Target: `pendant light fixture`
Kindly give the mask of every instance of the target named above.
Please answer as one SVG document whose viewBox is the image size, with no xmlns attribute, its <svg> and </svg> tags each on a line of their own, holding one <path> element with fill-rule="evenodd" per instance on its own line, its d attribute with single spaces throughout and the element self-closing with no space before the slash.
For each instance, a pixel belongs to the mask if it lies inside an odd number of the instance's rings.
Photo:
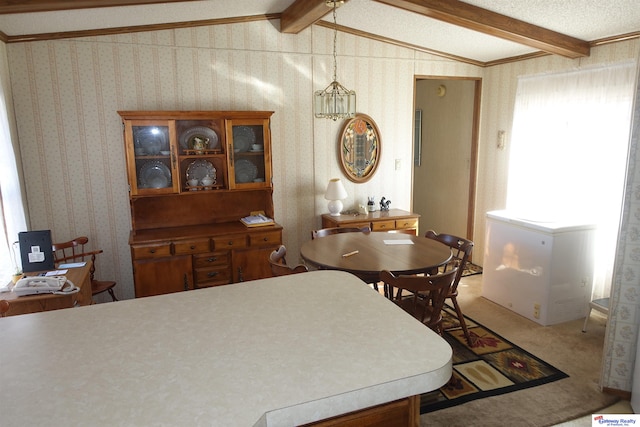
<svg viewBox="0 0 640 427">
<path fill-rule="evenodd" d="M 356 95 L 355 91 L 347 89 L 337 81 L 337 55 L 336 51 L 337 37 L 337 30 L 336 11 L 337 7 L 343 3 L 343 1 L 337 0 L 326 0 L 326 5 L 333 8 L 334 33 L 333 48 L 333 56 L 334 64 L 333 79 L 332 83 L 323 90 L 316 91 L 314 95 L 314 109 L 316 118 L 328 118 L 334 120 L 354 117 L 356 110 Z"/>
</svg>

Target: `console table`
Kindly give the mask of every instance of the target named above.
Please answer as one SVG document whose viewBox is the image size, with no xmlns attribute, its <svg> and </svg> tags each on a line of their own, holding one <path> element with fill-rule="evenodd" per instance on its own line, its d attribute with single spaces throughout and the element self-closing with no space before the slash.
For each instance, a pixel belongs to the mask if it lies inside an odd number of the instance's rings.
<svg viewBox="0 0 640 427">
<path fill-rule="evenodd" d="M 358 227 L 369 226 L 372 231 L 397 231 L 409 234 L 417 235 L 420 215 L 399 209 L 391 209 L 388 211 L 376 211 L 366 214 L 345 214 L 337 216 L 332 216 L 329 214 L 322 214 L 322 228 L 345 227 Z"/>
</svg>

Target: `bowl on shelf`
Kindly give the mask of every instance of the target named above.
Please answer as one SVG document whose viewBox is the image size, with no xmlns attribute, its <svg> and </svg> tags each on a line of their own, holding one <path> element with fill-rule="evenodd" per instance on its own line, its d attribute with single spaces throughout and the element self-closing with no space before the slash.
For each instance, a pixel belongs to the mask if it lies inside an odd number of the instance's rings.
<svg viewBox="0 0 640 427">
<path fill-rule="evenodd" d="M 171 153 L 171 151 L 160 151 L 160 154 L 163 155 L 170 155 Z"/>
<path fill-rule="evenodd" d="M 201 180 L 202 185 L 206 186 L 210 186 L 214 184 L 215 182 L 215 180 L 211 177 L 206 177 Z"/>
<path fill-rule="evenodd" d="M 135 150 L 134 151 L 135 155 L 144 155 L 146 153 L 144 149 L 145 148 L 137 147 L 133 149 Z"/>
</svg>

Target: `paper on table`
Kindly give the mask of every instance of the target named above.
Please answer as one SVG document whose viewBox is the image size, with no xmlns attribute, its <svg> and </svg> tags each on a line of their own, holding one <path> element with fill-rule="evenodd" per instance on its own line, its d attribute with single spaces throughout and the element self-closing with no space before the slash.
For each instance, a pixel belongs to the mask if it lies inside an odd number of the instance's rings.
<svg viewBox="0 0 640 427">
<path fill-rule="evenodd" d="M 384 243 L 387 245 L 412 245 L 414 244 L 412 240 L 408 239 L 400 239 L 396 240 L 384 240 Z"/>
<path fill-rule="evenodd" d="M 67 273 L 69 271 L 65 269 L 63 270 L 58 270 L 50 271 L 46 272 L 45 276 L 54 276 L 63 275 Z"/>
<path fill-rule="evenodd" d="M 59 268 L 73 268 L 82 267 L 86 265 L 86 262 L 78 262 L 76 263 L 71 263 L 61 264 L 60 263 Z"/>
</svg>

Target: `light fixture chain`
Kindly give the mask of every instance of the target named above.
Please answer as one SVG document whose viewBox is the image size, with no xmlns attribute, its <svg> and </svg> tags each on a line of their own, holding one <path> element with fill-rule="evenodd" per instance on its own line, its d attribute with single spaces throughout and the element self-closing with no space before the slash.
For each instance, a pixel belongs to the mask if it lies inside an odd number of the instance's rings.
<svg viewBox="0 0 640 427">
<path fill-rule="evenodd" d="M 336 1 L 334 1 L 333 4 L 333 11 L 334 29 L 333 52 L 334 67 L 333 76 L 333 81 L 337 81 L 337 28 L 337 24 Z"/>
</svg>

